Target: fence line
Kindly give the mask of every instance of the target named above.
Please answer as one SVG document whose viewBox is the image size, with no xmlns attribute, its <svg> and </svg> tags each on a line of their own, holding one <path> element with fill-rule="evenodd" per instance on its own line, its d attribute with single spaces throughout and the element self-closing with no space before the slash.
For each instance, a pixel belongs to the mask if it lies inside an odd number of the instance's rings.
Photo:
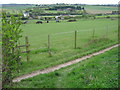
<svg viewBox="0 0 120 90">
<path fill-rule="evenodd" d="M 63 34 L 74 33 L 74 30 L 67 32 L 63 32 L 51 34 L 52 35 L 56 35 Z M 93 29 L 85 29 L 81 30 L 77 29 L 77 32 L 84 31 L 91 31 Z M 100 29 L 104 29 L 103 26 L 102 28 L 98 28 Z M 110 27 L 116 27 L 114 26 L 116 25 L 112 26 Z"/>
<path fill-rule="evenodd" d="M 47 49 L 47 46 L 46 47 L 40 47 L 40 48 L 32 48 L 30 49 L 31 52 L 33 50 L 43 49 L 44 48 L 44 49 Z M 23 51 L 22 53 L 26 53 L 26 51 Z M 21 45 L 21 46 L 26 46 L 26 45 Z M 103 37 L 102 35 L 101 37 Z M 76 44 L 76 45 L 78 45 Z M 75 31 L 74 31 L 75 32 Z M 58 40 L 59 41 L 59 40 Z M 56 42 L 56 41 L 55 42 Z M 77 42 L 76 42 L 77 43 Z M 77 46 L 76 46 L 77 47 Z M 49 52 L 48 53 L 49 53 Z"/>
<path fill-rule="evenodd" d="M 25 38 L 25 45 L 20 45 L 15 48 L 19 48 L 20 49 L 22 47 L 26 47 L 26 51 L 22 51 L 21 53 L 27 53 L 27 61 L 30 61 L 29 52 L 30 54 L 29 46 L 30 46 L 27 35 Z"/>
<path fill-rule="evenodd" d="M 92 36 L 94 40 L 95 37 L 95 30 L 93 29 L 92 28 L 90 34 L 92 32 Z M 45 48 L 49 47 L 47 46 L 46 47 L 34 48 L 33 48 L 30 50 L 35 50 Z M 55 43 L 56 42 L 60 42 L 60 40 L 54 40 Z M 50 42 L 52 43 L 53 41 L 51 40 Z M 77 32 L 78 33 L 79 33 L 78 29 Z M 53 34 L 49 35 L 49 36 L 53 36 L 51 35 Z M 48 45 L 47 42 L 45 43 Z M 73 31 L 71 32 L 76 32 L 74 31 Z M 83 31 L 82 29 L 81 31 Z M 90 30 L 89 29 L 89 31 L 90 31 Z M 92 30 L 93 30 L 94 31 L 92 31 Z M 74 33 L 73 34 L 74 36 Z M 51 37 L 51 39 L 52 39 L 52 38 Z"/>
<path fill-rule="evenodd" d="M 90 37 L 92 33 L 92 37 L 90 38 L 95 39 L 95 33 L 96 31 L 95 28 L 94 29 L 84 29 L 85 30 L 69 31 L 69 32 L 60 32 L 60 33 L 54 33 L 54 34 L 50 34 L 50 35 L 48 35 L 48 42 L 45 43 L 48 45 L 46 47 L 40 47 L 40 48 L 32 48 L 32 50 L 44 49 L 43 48 L 46 48 L 47 49 L 48 46 L 48 53 L 50 56 L 52 55 L 52 52 L 51 52 L 51 43 L 53 43 L 51 42 L 52 40 L 51 40 L 52 39 L 51 36 L 58 35 L 58 34 L 68 34 L 68 33 L 74 33 L 72 34 L 74 37 L 70 37 L 73 38 L 72 40 L 74 40 L 74 47 L 72 47 L 76 49 L 77 48 L 77 37 L 78 35 L 77 34 L 80 33 L 81 31 L 90 31 Z M 23 53 L 27 53 L 27 61 L 29 61 L 29 52 L 31 51 L 29 50 L 29 42 L 28 42 L 28 37 L 25 37 L 25 40 L 26 40 L 26 45 L 21 45 L 17 47 L 26 47 L 26 51 L 23 52 Z M 105 29 L 105 31 L 106 32 L 105 35 L 107 37 L 108 36 L 108 25 L 107 25 L 107 28 L 104 28 Z M 60 40 L 54 40 L 54 42 L 57 42 L 58 41 L 59 42 Z M 111 27 L 115 27 L 115 25 Z M 103 28 L 103 27 L 102 27 Z M 100 28 L 99 28 L 100 29 Z M 103 33 L 104 34 L 104 33 Z M 80 37 L 79 37 L 80 38 Z M 93 37 L 93 38 L 92 37 Z"/>
</svg>

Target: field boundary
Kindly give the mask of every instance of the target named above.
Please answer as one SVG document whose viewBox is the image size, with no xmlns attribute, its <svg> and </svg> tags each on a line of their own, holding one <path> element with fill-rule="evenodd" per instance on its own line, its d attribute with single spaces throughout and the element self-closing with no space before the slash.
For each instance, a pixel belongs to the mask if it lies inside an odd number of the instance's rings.
<svg viewBox="0 0 120 90">
<path fill-rule="evenodd" d="M 114 45 L 109 47 L 101 50 L 97 52 L 87 55 L 82 57 L 68 62 L 61 64 L 55 66 L 40 70 L 34 71 L 28 74 L 23 75 L 15 78 L 11 81 L 16 82 L 20 82 L 21 80 L 36 76 L 36 75 L 43 74 L 55 71 L 56 70 L 60 69 L 67 66 L 77 63 L 81 61 L 92 57 L 93 56 L 95 56 L 103 53 L 112 49 L 113 48 L 120 46 L 120 44 L 116 44 Z"/>
</svg>

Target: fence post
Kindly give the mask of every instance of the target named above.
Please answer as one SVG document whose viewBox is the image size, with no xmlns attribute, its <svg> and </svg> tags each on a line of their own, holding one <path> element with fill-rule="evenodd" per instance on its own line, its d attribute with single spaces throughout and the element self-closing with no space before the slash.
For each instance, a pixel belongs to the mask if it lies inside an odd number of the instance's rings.
<svg viewBox="0 0 120 90">
<path fill-rule="evenodd" d="M 107 24 L 106 36 L 107 39 L 108 37 L 108 26 Z"/>
<path fill-rule="evenodd" d="M 95 27 L 93 30 L 93 41 L 95 38 Z"/>
<path fill-rule="evenodd" d="M 120 43 L 120 24 L 118 24 L 118 33 L 117 36 L 118 34 L 117 40 L 118 38 L 118 43 Z M 120 18 L 117 19 L 120 20 Z M 119 54 L 120 56 L 120 53 Z"/>
<path fill-rule="evenodd" d="M 30 60 L 29 55 L 30 50 L 29 52 L 29 46 L 28 37 L 27 36 L 25 37 L 26 47 L 27 59 L 28 62 Z"/>
<path fill-rule="evenodd" d="M 52 55 L 50 49 L 50 35 L 48 35 L 48 51 L 50 57 Z"/>
<path fill-rule="evenodd" d="M 75 31 L 75 50 L 77 47 L 77 31 Z"/>
</svg>

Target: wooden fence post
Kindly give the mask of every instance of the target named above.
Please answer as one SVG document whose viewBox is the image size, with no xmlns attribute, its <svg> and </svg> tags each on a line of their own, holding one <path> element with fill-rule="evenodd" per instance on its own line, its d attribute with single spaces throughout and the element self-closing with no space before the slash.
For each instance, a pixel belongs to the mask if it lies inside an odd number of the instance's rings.
<svg viewBox="0 0 120 90">
<path fill-rule="evenodd" d="M 118 35 L 117 33 L 118 37 L 117 40 L 118 38 L 118 43 L 120 43 L 120 24 L 118 24 Z M 120 18 L 117 19 L 120 20 Z M 120 52 L 119 54 L 118 57 L 120 54 Z"/>
<path fill-rule="evenodd" d="M 48 51 L 50 48 L 50 35 L 48 35 Z"/>
<path fill-rule="evenodd" d="M 75 31 L 75 50 L 77 47 L 77 31 Z"/>
<path fill-rule="evenodd" d="M 29 52 L 29 46 L 28 37 L 27 36 L 25 37 L 26 47 L 27 59 L 28 62 L 30 60 L 29 55 L 30 50 Z"/>
<path fill-rule="evenodd" d="M 93 37 L 92 35 L 94 41 L 95 37 L 95 27 L 93 30 Z"/>
<path fill-rule="evenodd" d="M 108 37 L 108 26 L 107 24 L 106 36 L 107 39 Z"/>
<path fill-rule="evenodd" d="M 50 35 L 48 35 L 48 52 L 51 57 L 52 55 L 50 49 Z"/>
</svg>

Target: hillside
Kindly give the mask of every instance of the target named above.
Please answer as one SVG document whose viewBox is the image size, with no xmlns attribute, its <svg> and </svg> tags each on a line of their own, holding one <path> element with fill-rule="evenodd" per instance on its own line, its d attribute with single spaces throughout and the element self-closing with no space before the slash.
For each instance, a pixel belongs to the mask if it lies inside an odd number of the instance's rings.
<svg viewBox="0 0 120 90">
<path fill-rule="evenodd" d="M 118 61 L 119 63 L 118 56 L 118 48 L 115 48 L 111 50 L 102 54 L 91 58 L 76 64 L 70 66 L 57 71 L 46 74 L 39 75 L 32 78 L 27 79 L 22 81 L 18 83 L 14 83 L 14 88 L 117 88 L 118 86 Z"/>
</svg>

